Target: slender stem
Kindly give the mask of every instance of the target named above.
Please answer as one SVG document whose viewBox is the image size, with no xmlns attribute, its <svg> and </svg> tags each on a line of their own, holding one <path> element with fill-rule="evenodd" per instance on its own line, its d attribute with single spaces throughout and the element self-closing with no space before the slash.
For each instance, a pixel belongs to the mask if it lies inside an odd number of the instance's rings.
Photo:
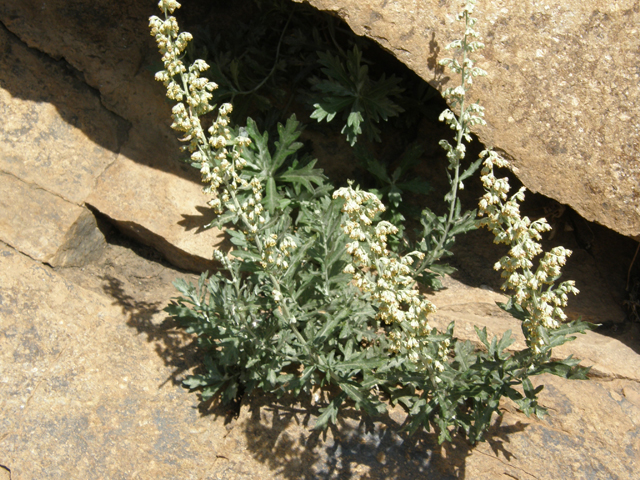
<svg viewBox="0 0 640 480">
<path fill-rule="evenodd" d="M 281 44 L 285 34 L 294 12 L 292 11 L 289 17 L 281 34 L 277 47 L 275 60 L 272 68 L 268 75 L 256 86 L 253 89 L 244 91 L 238 91 L 233 93 L 232 98 L 238 95 L 248 95 L 255 92 L 262 87 L 275 71 L 277 66 L 280 53 Z"/>
<path fill-rule="evenodd" d="M 456 203 L 459 184 L 460 172 L 460 159 L 459 154 L 455 154 L 455 163 L 451 162 L 450 166 L 453 166 L 454 172 L 454 177 L 452 181 L 451 197 L 449 210 L 444 230 L 436 247 L 427 255 L 413 275 L 417 276 L 440 257 L 442 248 L 447 240 L 454 220 Z M 457 120 L 459 126 L 456 136 L 456 146 L 454 152 L 458 152 L 458 149 L 464 140 L 464 135 L 467 129 L 465 110 L 466 95 L 463 95 L 460 105 L 460 113 Z M 462 43 L 463 58 L 461 66 L 461 84 L 466 93 L 466 84 L 468 73 L 466 68 L 467 50 L 467 35 L 465 34 Z M 468 27 L 468 16 L 465 21 Z"/>
<path fill-rule="evenodd" d="M 324 280 L 324 293 L 328 298 L 330 295 L 330 291 L 329 287 L 330 283 L 329 278 L 329 274 L 326 262 L 323 262 L 322 264 Z M 323 247 L 325 255 L 325 259 L 328 258 L 327 238 L 324 234 L 322 238 L 323 240 Z"/>
</svg>

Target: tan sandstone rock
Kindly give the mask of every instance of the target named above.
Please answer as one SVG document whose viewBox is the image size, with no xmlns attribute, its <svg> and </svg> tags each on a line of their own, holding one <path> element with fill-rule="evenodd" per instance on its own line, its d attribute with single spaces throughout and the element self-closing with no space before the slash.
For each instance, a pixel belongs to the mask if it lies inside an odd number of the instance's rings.
<svg viewBox="0 0 640 480">
<path fill-rule="evenodd" d="M 572 207 L 587 220 L 596 221 L 627 236 L 640 236 L 640 163 L 638 159 L 640 134 L 640 73 L 637 53 L 640 48 L 640 10 L 635 0 L 612 2 L 600 0 L 575 1 L 551 0 L 536 2 L 512 0 L 490 1 L 479 0 L 477 8 L 478 28 L 487 47 L 477 57 L 479 65 L 489 72 L 489 77 L 478 80 L 470 95 L 486 107 L 487 126 L 477 131 L 480 140 L 505 152 L 518 168 L 517 175 L 530 190 L 542 193 Z M 440 91 L 454 84 L 436 63 L 450 54 L 443 47 L 461 36 L 462 25 L 454 19 L 463 2 L 400 0 L 304 0 L 319 9 L 333 12 L 347 22 L 356 34 L 371 37 Z"/>
<path fill-rule="evenodd" d="M 0 240 L 14 246 L 33 259 L 53 265 L 75 266 L 87 263 L 99 256 L 106 240 L 97 227 L 95 217 L 86 209 L 65 200 L 42 189 L 26 183 L 8 174 L 0 173 Z"/>
<path fill-rule="evenodd" d="M 10 469 L 12 480 L 65 478 L 71 480 L 129 478 L 151 479 L 204 478 L 221 470 L 217 455 L 226 432 L 223 424 L 198 415 L 195 405 L 197 398 L 175 383 L 173 375 L 181 358 L 171 359 L 169 355 L 178 355 L 177 347 L 189 341 L 181 332 L 166 331 L 160 325 L 164 316 L 158 308 L 135 300 L 116 288 L 107 289 L 111 296 L 95 293 L 66 280 L 52 270 L 0 244 L 0 438 L 0 463 Z M 158 343 L 150 338 L 162 338 L 174 348 L 163 357 L 158 355 Z M 251 465 L 256 474 L 261 466 Z"/>
<path fill-rule="evenodd" d="M 312 431 L 318 408 L 304 399 L 301 403 L 257 394 L 245 399 L 237 420 L 221 407 L 199 406 L 197 394 L 186 391 L 178 381 L 198 361 L 189 337 L 169 322 L 161 310 L 169 294 L 167 280 L 178 273 L 119 249 L 100 266 L 94 265 L 64 276 L 0 243 L 0 463 L 11 470 L 11 480 L 112 478 L 167 479 L 244 479 L 347 478 L 374 480 L 528 478 L 556 480 L 560 478 L 632 478 L 639 467 L 640 389 L 637 381 L 611 378 L 569 381 L 547 375 L 533 380 L 545 385 L 540 402 L 551 411 L 546 419 L 526 418 L 505 400 L 486 442 L 471 448 L 463 439 L 438 447 L 434 434 L 420 433 L 410 438 L 398 431 L 406 415 L 398 407 L 376 421 L 363 421 L 360 412 L 346 410 L 340 425 L 323 434 Z M 460 285 L 449 284 L 451 299 L 465 298 L 464 306 L 454 316 L 445 296 L 438 298 L 441 307 L 460 323 L 476 320 L 468 312 L 483 313 L 494 297 Z M 626 359 L 612 363 L 612 372 L 619 372 Z"/>
<path fill-rule="evenodd" d="M 200 272 L 214 268 L 213 255 L 214 245 L 220 245 L 223 240 L 221 231 L 214 228 L 204 230 L 204 226 L 213 220 L 212 210 L 205 206 L 206 199 L 198 183 L 182 177 L 181 165 L 175 160 L 171 163 L 165 162 L 168 154 L 165 143 L 150 144 L 144 140 L 144 133 L 134 128 L 117 161 L 107 169 L 99 179 L 91 195 L 86 199 L 87 203 L 110 218 L 124 231 L 138 240 L 159 250 L 173 264 L 182 268 Z"/>
<path fill-rule="evenodd" d="M 90 261 L 99 254 L 104 240 L 91 213 L 81 204 L 93 187 L 96 179 L 115 158 L 124 130 L 124 122 L 102 107 L 96 94 L 66 66 L 28 48 L 4 28 L 0 28 L 0 110 L 2 117 L 0 124 L 0 187 L 2 191 L 0 215 L 0 238 L 35 259 L 55 265 L 75 265 Z"/>
<path fill-rule="evenodd" d="M 35 184 L 55 195 L 80 205 L 92 189 L 96 179 L 115 159 L 128 127 L 124 121 L 103 107 L 98 94 L 93 90 L 67 65 L 28 47 L 4 28 L 0 28 L 0 44 L 3 48 L 0 58 L 0 109 L 2 116 L 0 127 L 0 170 L 21 179 L 30 184 Z"/>
<path fill-rule="evenodd" d="M 521 328 L 521 322 L 499 308 L 496 303 L 505 303 L 508 299 L 505 295 L 481 288 L 470 287 L 450 277 L 446 277 L 443 283 L 444 289 L 429 296 L 431 302 L 438 307 L 429 323 L 443 331 L 451 321 L 455 322 L 455 335 L 460 338 L 480 345 L 474 326 L 480 329 L 486 327 L 489 337 L 496 336 L 500 337 L 509 329 L 514 342 L 510 349 L 522 349 L 526 347 L 525 338 Z M 595 377 L 628 379 L 640 383 L 640 356 L 631 348 L 618 340 L 589 331 L 584 334 L 575 334 L 576 339 L 554 349 L 552 358 L 563 359 L 571 355 L 582 360 L 582 365 L 591 367 L 591 375 Z"/>
<path fill-rule="evenodd" d="M 37 48 L 29 48 L 11 33 L 0 27 L 0 43 L 4 49 L 0 59 L 0 109 L 4 120 L 0 126 L 0 170 L 24 181 L 24 186 L 8 180 L 2 187 L 7 195 L 3 201 L 8 207 L 0 213 L 0 220 L 7 228 L 0 238 L 36 259 L 54 264 L 59 260 L 76 265 L 92 244 L 79 248 L 74 259 L 69 258 L 68 242 L 80 247 L 81 239 L 71 237 L 79 232 L 98 235 L 97 229 L 92 233 L 83 228 L 70 228 L 79 217 L 79 207 L 87 203 L 111 219 L 123 230 L 160 251 L 173 263 L 187 269 L 202 271 L 213 268 L 212 256 L 213 246 L 221 242 L 220 231 L 202 229 L 212 218 L 204 206 L 206 198 L 201 192 L 197 173 L 178 162 L 178 143 L 169 127 L 170 110 L 161 85 L 156 85 L 151 71 L 141 67 L 141 54 L 152 40 L 147 33 L 148 9 L 131 5 L 142 24 L 134 22 L 114 23 L 97 35 L 87 19 L 98 21 L 100 15 L 113 15 L 111 2 L 89 7 L 62 1 L 59 6 L 47 3 L 44 7 L 28 2 L 5 4 L 0 3 L 0 18 L 17 29 L 21 36 Z M 106 35 L 110 28 L 123 30 L 119 36 L 123 43 L 115 43 Z M 65 61 L 67 56 L 83 69 L 85 78 Z M 100 92 L 89 88 L 84 81 L 93 79 Z M 58 16 L 59 24 L 51 24 L 50 15 Z M 113 113 L 109 109 L 121 114 L 135 126 Z M 56 61 L 38 50 L 64 60 Z M 36 193 L 26 193 L 28 188 L 36 189 Z M 18 189 L 9 195 L 9 187 Z M 49 201 L 47 192 L 56 197 Z M 127 31 L 133 38 L 125 40 Z M 156 58 L 155 49 L 149 53 Z"/>
<path fill-rule="evenodd" d="M 87 83 L 98 90 L 104 103 L 114 112 L 135 124 L 146 119 L 156 123 L 159 118 L 168 118 L 169 104 L 148 101 L 148 83 L 154 72 L 146 62 L 151 58 L 158 63 L 153 40 L 148 33 L 148 16 L 158 13 L 156 2 L 141 2 L 126 0 L 115 5 L 110 0 L 80 1 L 53 0 L 44 3 L 37 0 L 28 0 L 17 2 L 2 0 L 0 4 L 0 19 L 6 27 L 28 45 L 39 50 L 56 59 L 63 59 L 83 74 Z M 152 95 L 162 95 L 162 86 L 158 85 Z M 157 115 L 158 108 L 163 109 L 161 116 Z"/>
</svg>

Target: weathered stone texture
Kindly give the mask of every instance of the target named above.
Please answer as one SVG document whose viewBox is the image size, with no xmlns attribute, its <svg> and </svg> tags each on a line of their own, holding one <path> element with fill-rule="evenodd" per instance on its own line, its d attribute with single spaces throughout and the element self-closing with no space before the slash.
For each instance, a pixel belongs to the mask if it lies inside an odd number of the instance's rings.
<svg viewBox="0 0 640 480">
<path fill-rule="evenodd" d="M 0 27 L 0 116 L 0 189 L 2 193 L 0 213 L 0 238 L 35 259 L 54 265 L 77 265 L 89 262 L 100 254 L 104 239 L 92 214 L 81 204 L 94 185 L 96 179 L 116 157 L 123 122 L 101 106 L 98 96 L 85 84 L 68 67 L 28 48 L 5 29 Z"/>
<path fill-rule="evenodd" d="M 442 284 L 446 287 L 429 297 L 431 301 L 437 307 L 437 311 L 429 322 L 440 330 L 445 330 L 450 322 L 456 322 L 456 336 L 480 344 L 474 329 L 486 327 L 491 336 L 502 336 L 508 329 L 514 342 L 510 349 L 526 349 L 525 338 L 521 328 L 521 322 L 499 308 L 496 303 L 507 303 L 508 297 L 502 294 L 484 289 L 469 287 L 447 276 Z M 555 348 L 553 354 L 555 359 L 562 359 L 572 355 L 582 360 L 582 365 L 591 367 L 591 375 L 597 377 L 629 379 L 640 383 L 640 358 L 633 349 L 618 340 L 589 331 L 584 334 L 576 335 L 576 340 Z"/>
<path fill-rule="evenodd" d="M 112 2 L 78 2 L 42 3 L 27 2 L 0 2 L 0 17 L 20 38 L 0 26 L 0 109 L 3 121 L 0 125 L 0 170 L 26 183 L 4 200 L 8 209 L 0 217 L 8 229 L 2 239 L 36 259 L 54 264 L 76 264 L 93 244 L 81 245 L 80 238 L 70 238 L 80 232 L 93 238 L 86 222 L 67 231 L 78 217 L 78 207 L 87 202 L 139 240 L 160 250 L 171 262 L 184 268 L 201 271 L 212 268 L 212 245 L 220 243 L 220 231 L 201 228 L 211 220 L 208 209 L 201 207 L 207 201 L 200 190 L 198 175 L 177 162 L 178 142 L 170 128 L 170 106 L 164 99 L 163 87 L 154 83 L 152 70 L 143 65 L 146 53 L 157 61 L 157 53 L 148 34 L 147 16 L 154 11 L 153 6 L 133 4 L 113 12 Z M 134 21 L 117 21 L 112 17 L 129 11 Z M 39 190 L 32 195 L 27 193 L 27 184 Z M 5 190 L 18 186 L 14 181 L 3 186 Z M 47 192 L 58 198 L 44 202 Z M 39 205 L 30 205 L 28 198 L 38 199 Z M 33 206 L 35 211 L 21 213 Z M 64 207 L 70 211 L 53 211 Z"/>
<path fill-rule="evenodd" d="M 149 15 L 158 15 L 157 2 L 121 1 L 115 6 L 111 0 L 86 1 L 82 0 L 52 0 L 44 3 L 38 0 L 27 0 L 16 2 L 9 0 L 0 0 L 0 21 L 12 32 L 28 45 L 58 59 L 62 59 L 83 73 L 85 81 L 99 92 L 103 103 L 107 108 L 133 124 L 144 124 L 149 141 L 158 141 L 158 130 L 165 135 L 169 132 L 170 104 L 164 101 L 164 86 L 152 81 L 154 74 L 161 66 L 153 38 L 149 34 L 148 21 Z"/>
<path fill-rule="evenodd" d="M 38 187 L 24 182 L 11 175 L 0 172 L 0 240 L 13 246 L 34 259 L 54 265 L 80 265 L 93 260 L 98 256 L 105 241 L 92 214 L 85 208 L 69 202 Z"/>
<path fill-rule="evenodd" d="M 33 262 L 11 249 L 0 246 L 0 383 L 0 463 L 11 469 L 13 480 L 45 479 L 128 478 L 158 479 L 165 478 L 205 478 L 205 472 L 214 472 L 217 459 L 213 442 L 221 439 L 226 431 L 221 423 L 217 425 L 198 415 L 194 407 L 195 397 L 172 381 L 172 370 L 156 353 L 154 342 L 149 342 L 132 327 L 136 322 L 153 329 L 153 311 L 148 313 L 137 303 L 115 290 L 113 298 L 91 292 L 62 278 L 51 269 Z M 172 333 L 163 332 L 165 340 L 172 338 Z M 173 340 L 178 344 L 181 335 L 177 332 Z"/>
<path fill-rule="evenodd" d="M 487 126 L 476 131 L 482 142 L 500 149 L 513 159 L 519 177 L 527 187 L 569 205 L 588 220 L 596 221 L 625 235 L 640 235 L 640 76 L 640 3 L 636 0 L 612 2 L 600 0 L 574 1 L 549 0 L 532 2 L 513 0 L 477 2 L 478 27 L 487 46 L 477 56 L 479 66 L 488 71 L 490 77 L 477 81 L 470 95 L 486 107 Z M 306 0 L 316 8 L 333 12 L 345 20 L 356 33 L 373 38 L 440 91 L 454 84 L 436 63 L 450 54 L 443 48 L 452 40 L 460 37 L 462 25 L 454 19 L 463 2 L 402 0 Z"/>
<path fill-rule="evenodd" d="M 86 199 L 87 203 L 113 220 L 123 230 L 138 240 L 159 250 L 175 265 L 194 271 L 202 271 L 214 268 L 213 247 L 222 243 L 222 233 L 217 229 L 203 229 L 213 218 L 212 210 L 205 206 L 206 199 L 196 177 L 194 182 L 185 177 L 177 161 L 163 165 L 157 165 L 166 161 L 166 144 L 148 144 L 137 128 L 131 131 L 130 139 L 123 148 L 116 162 L 107 169 L 99 179 L 92 193 Z"/>
<path fill-rule="evenodd" d="M 430 478 L 435 480 L 512 478 L 556 480 L 560 478 L 633 478 L 640 467 L 640 390 L 637 379 L 570 381 L 547 375 L 533 380 L 545 385 L 540 402 L 551 411 L 546 419 L 527 418 L 506 401 L 502 404 L 502 418 L 490 429 L 488 442 L 471 447 L 462 438 L 439 448 L 432 433 L 408 438 L 397 430 L 406 416 L 398 406 L 377 422 L 361 422 L 361 413 L 347 412 L 340 425 L 323 434 L 309 430 L 317 419 L 314 406 L 257 394 L 245 399 L 238 419 L 225 418 L 224 408 L 197 408 L 198 396 L 181 387 L 179 380 L 193 364 L 190 337 L 170 324 L 161 310 L 169 293 L 167 280 L 177 273 L 120 250 L 109 260 L 106 272 L 76 270 L 73 280 L 0 244 L 0 464 L 11 468 L 12 480 L 51 479 L 230 479 L 359 478 L 373 480 Z M 462 340 L 476 336 L 463 325 L 492 315 L 492 302 L 501 296 L 451 281 L 436 299 L 441 308 L 439 315 L 457 319 Z M 619 357 L 609 365 L 618 374 L 631 360 Z M 566 353 L 581 354 L 582 336 Z M 138 285 L 150 274 L 163 282 Z M 612 352 L 621 345 L 609 345 Z"/>
<path fill-rule="evenodd" d="M 4 28 L 0 27 L 0 117 L 0 170 L 13 175 L 31 184 L 36 184 L 50 192 L 74 203 L 81 204 L 94 185 L 96 179 L 115 158 L 126 131 L 126 123 L 101 105 L 99 95 L 85 84 L 69 67 L 27 47 Z"/>
</svg>

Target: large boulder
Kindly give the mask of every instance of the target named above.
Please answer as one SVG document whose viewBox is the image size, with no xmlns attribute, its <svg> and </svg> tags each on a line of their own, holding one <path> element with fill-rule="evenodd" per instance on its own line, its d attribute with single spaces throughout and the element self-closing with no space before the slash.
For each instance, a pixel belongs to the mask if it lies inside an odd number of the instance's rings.
<svg viewBox="0 0 640 480">
<path fill-rule="evenodd" d="M 533 2 L 510 0 L 498 2 L 480 0 L 476 10 L 479 30 L 487 47 L 477 55 L 479 65 L 489 72 L 489 78 L 478 81 L 470 94 L 487 108 L 487 126 L 476 130 L 480 140 L 505 152 L 517 166 L 517 175 L 528 188 L 569 205 L 587 220 L 595 221 L 628 236 L 640 236 L 640 164 L 638 160 L 640 133 L 640 73 L 638 65 L 640 9 L 636 0 L 609 2 L 598 0 Z M 372 38 L 440 91 L 457 83 L 437 65 L 439 60 L 450 55 L 443 47 L 461 36 L 463 26 L 454 18 L 463 3 L 459 1 L 304 0 L 319 9 L 332 12 L 339 16 L 358 34 Z"/>
<path fill-rule="evenodd" d="M 0 110 L 2 117 L 0 124 L 0 240 L 9 243 L 35 259 L 55 265 L 81 264 L 99 255 L 104 240 L 92 215 L 82 204 L 96 180 L 114 160 L 124 133 L 123 122 L 102 106 L 98 97 L 68 66 L 29 48 L 4 28 L 0 27 Z"/>
<path fill-rule="evenodd" d="M 0 191 L 0 239 L 35 259 L 54 265 L 75 265 L 90 261 L 100 253 L 104 240 L 88 207 L 100 212 L 129 234 L 160 251 L 169 261 L 186 269 L 200 271 L 215 268 L 212 259 L 213 246 L 221 242 L 219 230 L 202 228 L 212 219 L 209 211 L 201 207 L 206 201 L 202 194 L 198 174 L 176 160 L 179 153 L 177 138 L 169 127 L 171 111 L 161 85 L 156 85 L 149 62 L 158 61 L 157 52 L 148 31 L 148 15 L 155 12 L 153 6 L 130 2 L 114 12 L 112 2 L 20 2 L 0 1 L 0 30 L 0 141 Z M 115 19 L 127 15 L 126 22 Z"/>
</svg>

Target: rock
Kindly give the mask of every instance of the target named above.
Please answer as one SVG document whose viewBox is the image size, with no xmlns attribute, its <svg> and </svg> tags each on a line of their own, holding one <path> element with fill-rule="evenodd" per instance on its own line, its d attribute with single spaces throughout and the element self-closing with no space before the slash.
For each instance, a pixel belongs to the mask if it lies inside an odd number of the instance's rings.
<svg viewBox="0 0 640 480">
<path fill-rule="evenodd" d="M 80 205 L 92 189 L 96 179 L 115 159 L 128 129 L 126 122 L 104 108 L 97 93 L 86 85 L 74 70 L 63 62 L 58 62 L 43 54 L 27 47 L 0 25 L 0 44 L 4 46 L 0 58 L 0 110 L 3 121 L 0 125 L 0 171 L 8 173 L 28 183 L 37 185 L 51 193 L 76 204 Z"/>
<path fill-rule="evenodd" d="M 173 264 L 184 269 L 200 272 L 216 268 L 212 259 L 214 246 L 223 243 L 222 233 L 216 228 L 204 230 L 204 226 L 213 220 L 212 210 L 205 206 L 206 199 L 195 175 L 188 179 L 188 174 L 194 170 L 176 161 L 169 163 L 166 147 L 161 141 L 155 144 L 148 143 L 139 129 L 135 127 L 116 162 L 107 169 L 99 179 L 92 193 L 86 200 L 89 205 L 106 215 L 122 230 L 140 241 L 157 249 Z M 185 173 L 179 167 L 189 168 Z"/>
<path fill-rule="evenodd" d="M 199 362 L 189 336 L 173 324 L 161 310 L 170 294 L 168 280 L 179 273 L 134 255 L 130 250 L 110 245 L 100 261 L 83 268 L 50 269 L 0 244 L 0 392 L 0 463 L 11 470 L 12 480 L 60 478 L 125 478 L 156 479 L 193 478 L 234 479 L 338 478 L 397 479 L 431 478 L 435 480 L 503 478 L 633 478 L 640 456 L 640 388 L 637 381 L 611 378 L 570 381 L 547 375 L 533 380 L 545 385 L 540 402 L 551 411 L 545 419 L 527 418 L 505 400 L 485 443 L 472 447 L 462 439 L 439 447 L 434 434 L 420 433 L 410 438 L 398 431 L 406 415 L 399 407 L 373 422 L 355 411 L 345 410 L 340 425 L 324 433 L 312 431 L 318 410 L 307 402 L 255 394 L 245 399 L 236 420 L 221 406 L 198 405 L 198 396 L 183 389 L 179 380 Z M 457 312 L 458 321 L 475 321 L 468 312 L 483 313 L 498 295 L 480 296 L 486 291 L 448 284 L 452 297 L 465 298 L 464 307 Z M 614 360 L 610 370 L 616 373 L 637 354 Z M 441 311 L 454 311 L 440 298 Z"/>
<path fill-rule="evenodd" d="M 180 370 L 179 346 L 189 342 L 183 333 L 160 327 L 164 314 L 160 313 L 161 305 L 136 301 L 119 288 L 106 289 L 112 296 L 94 293 L 66 280 L 49 268 L 26 258 L 14 250 L 0 245 L 0 340 L 0 380 L 2 384 L 0 426 L 0 462 L 11 470 L 13 480 L 60 478 L 75 479 L 98 478 L 208 478 L 220 469 L 217 453 L 226 433 L 223 424 L 198 415 L 195 397 L 174 381 L 174 373 Z M 162 357 L 156 353 L 157 342 L 152 337 L 175 348 Z M 108 288 L 118 284 L 112 277 L 105 277 Z"/>
<path fill-rule="evenodd" d="M 448 276 L 444 281 L 444 289 L 430 296 L 431 302 L 438 308 L 429 323 L 443 331 L 451 321 L 455 322 L 455 334 L 458 338 L 480 344 L 474 326 L 480 329 L 486 327 L 490 338 L 494 336 L 501 337 L 507 330 L 511 331 L 514 342 L 509 350 L 524 349 L 526 345 L 520 322 L 498 307 L 496 303 L 504 303 L 509 299 L 504 295 L 484 289 L 467 286 Z M 576 334 L 576 339 L 554 349 L 553 359 L 563 359 L 571 355 L 582 360 L 582 365 L 591 367 L 591 375 L 595 377 L 625 379 L 640 383 L 640 356 L 631 348 L 620 341 L 588 330 L 585 334 Z"/>
<path fill-rule="evenodd" d="M 81 223 L 83 228 L 68 230 L 79 218 L 79 207 L 87 203 L 139 240 L 159 250 L 174 264 L 186 269 L 201 271 L 214 268 L 212 257 L 213 246 L 221 242 L 220 231 L 201 228 L 212 219 L 201 192 L 197 173 L 175 161 L 179 154 L 177 139 L 169 128 L 170 110 L 151 73 L 145 69 L 137 78 L 133 66 L 114 55 L 81 36 L 70 46 L 65 43 L 75 36 L 38 37 L 38 48 L 60 58 L 56 45 L 68 56 L 91 62 L 88 66 L 80 62 L 79 66 L 112 80 L 100 79 L 100 95 L 85 83 L 78 72 L 64 60 L 57 61 L 35 49 L 28 47 L 4 28 L 0 26 L 0 44 L 5 45 L 0 61 L 0 110 L 5 120 L 0 127 L 0 170 L 43 190 L 27 195 L 27 187 L 11 181 L 4 186 L 18 189 L 4 200 L 10 208 L 2 213 L 7 229 L 0 238 L 36 259 L 56 265 L 63 263 L 77 264 L 94 243 L 80 246 L 81 237 L 71 237 L 82 230 L 90 239 L 100 231 L 85 232 L 88 222 Z M 64 3 L 59 9 L 71 15 L 63 21 L 79 21 L 84 27 L 72 33 L 76 35 L 88 35 L 86 14 L 95 21 L 98 17 L 99 5 L 89 10 L 80 4 Z M 24 19 L 7 5 L 0 10 L 28 31 L 22 33 L 29 40 L 30 24 L 19 23 Z M 136 30 L 137 51 L 149 41 L 146 24 Z M 115 111 L 124 112 L 136 127 L 104 107 L 103 100 Z M 26 2 L 18 7 L 39 16 L 42 9 L 28 10 L 34 6 Z M 68 247 L 72 244 L 77 246 L 73 260 Z M 44 201 L 47 191 L 57 197 L 50 201 Z M 55 209 L 70 208 L 69 212 L 48 210 L 55 205 Z M 21 213 L 26 208 L 36 208 L 26 216 Z M 141 59 L 135 56 L 126 60 L 140 63 Z M 24 193 L 26 202 L 16 200 Z M 142 19 L 149 15 L 138 12 Z M 125 28 L 135 28 L 129 22 Z M 43 234 L 50 231 L 51 239 Z M 36 199 L 40 204 L 28 203 Z"/>
<path fill-rule="evenodd" d="M 569 478 L 634 478 L 640 456 L 640 444 L 637 437 L 640 421 L 638 405 L 621 397 L 620 393 L 626 388 L 639 391 L 637 382 L 623 381 L 568 381 L 544 374 L 533 382 L 535 386 L 542 384 L 546 385 L 540 396 L 541 404 L 549 409 L 549 415 L 542 419 L 524 417 L 507 406 L 493 438 L 477 447 L 465 463 L 465 478 L 535 478 L 546 479 Z"/>
<path fill-rule="evenodd" d="M 637 382 L 621 381 L 606 382 L 584 381 L 568 381 L 545 374 L 533 383 L 546 385 L 541 395 L 541 402 L 551 413 L 543 419 L 529 418 L 515 411 L 512 404 L 504 402 L 501 417 L 497 417 L 487 436 L 487 442 L 471 447 L 459 438 L 451 444 L 438 445 L 434 434 L 420 434 L 408 438 L 397 431 L 405 416 L 398 408 L 392 410 L 387 418 L 375 423 L 359 422 L 353 418 L 344 419 L 341 426 L 321 436 L 307 433 L 302 413 L 297 415 L 267 399 L 253 401 L 249 405 L 253 410 L 242 410 L 238 423 L 245 431 L 250 452 L 287 478 L 330 478 L 331 473 L 349 478 L 386 479 L 408 479 L 417 478 L 481 480 L 503 478 L 533 479 L 584 478 L 604 479 L 615 478 L 634 478 L 640 456 L 640 443 L 637 438 L 640 421 L 640 407 L 621 394 L 627 390 L 640 393 Z"/>
<path fill-rule="evenodd" d="M 90 262 L 100 255 L 106 240 L 97 227 L 95 218 L 87 209 L 67 201 L 36 186 L 28 184 L 8 174 L 0 173 L 0 240 L 13 246 L 34 259 L 52 265 L 69 266 L 82 265 Z"/>
<path fill-rule="evenodd" d="M 0 4 L 0 21 L 30 47 L 37 49 L 56 59 L 63 59 L 76 69 L 83 72 L 86 82 L 100 92 L 103 102 L 112 111 L 134 123 L 147 120 L 157 124 L 159 118 L 168 119 L 169 105 L 163 102 L 149 101 L 149 94 L 156 100 L 164 96 L 162 84 L 149 89 L 149 80 L 156 71 L 148 66 L 149 61 L 161 66 L 154 43 L 148 32 L 148 16 L 159 13 L 156 5 L 128 0 L 119 3 L 117 8 L 107 0 L 84 1 L 80 0 L 71 1 L 55 0 L 44 3 L 34 0 L 19 2 L 3 0 Z M 158 107 L 163 110 L 160 115 L 157 111 Z"/>
<path fill-rule="evenodd" d="M 640 135 L 640 86 L 636 52 L 640 47 L 640 12 L 636 0 L 625 0 L 613 3 L 596 0 L 569 3 L 559 0 L 537 4 L 512 0 L 507 2 L 479 1 L 476 10 L 477 26 L 487 47 L 477 56 L 479 66 L 488 71 L 489 77 L 476 82 L 470 95 L 486 108 L 487 127 L 476 130 L 480 140 L 505 152 L 514 161 L 518 176 L 528 188 L 569 205 L 587 220 L 595 221 L 628 236 L 640 236 L 640 163 L 637 158 Z M 461 36 L 462 25 L 454 19 L 463 2 L 404 2 L 345 0 L 305 0 L 316 8 L 334 13 L 348 23 L 355 33 L 372 38 L 440 91 L 455 84 L 438 66 L 438 60 L 449 56 L 443 47 Z"/>
<path fill-rule="evenodd" d="M 91 190 L 96 179 L 115 158 L 124 131 L 122 121 L 102 107 L 96 94 L 68 67 L 28 48 L 2 27 L 0 27 L 0 44 L 4 45 L 0 58 L 0 110 L 3 120 L 0 124 L 0 174 L 1 182 L 0 238 L 35 259 L 55 265 L 77 265 L 92 261 L 100 253 L 104 240 L 93 216 L 81 203 Z"/>
</svg>

